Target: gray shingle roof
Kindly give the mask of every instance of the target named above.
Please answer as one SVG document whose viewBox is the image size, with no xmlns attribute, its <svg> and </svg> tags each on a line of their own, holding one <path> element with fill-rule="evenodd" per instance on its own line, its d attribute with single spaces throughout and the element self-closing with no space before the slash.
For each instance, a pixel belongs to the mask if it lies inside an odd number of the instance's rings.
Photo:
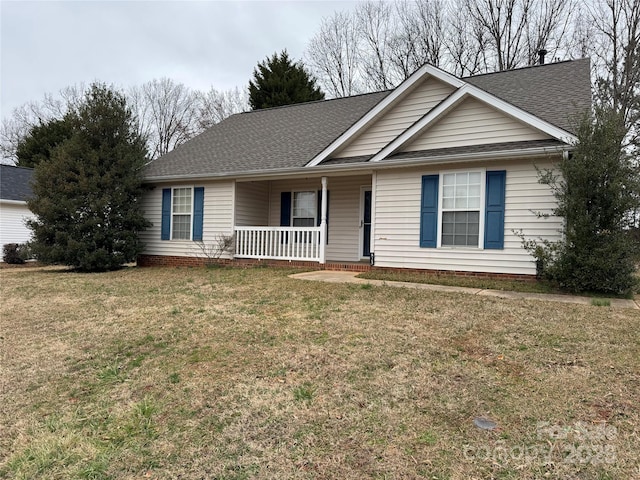
<svg viewBox="0 0 640 480">
<path fill-rule="evenodd" d="M 32 195 L 31 182 L 33 174 L 33 169 L 29 168 L 17 167 L 10 165 L 0 164 L 0 200 L 26 201 Z"/>
<path fill-rule="evenodd" d="M 575 132 L 574 117 L 590 107 L 591 103 L 590 76 L 590 62 L 588 58 L 579 60 L 554 63 L 468 77 L 463 80 L 544 120 L 570 132 Z"/>
<path fill-rule="evenodd" d="M 145 169 L 145 178 L 161 178 L 226 175 L 248 172 L 267 172 L 275 169 L 302 168 L 311 160 L 391 92 L 385 91 L 356 96 L 255 111 L 233 115 L 165 155 L 151 162 Z M 572 131 L 571 116 L 589 107 L 591 102 L 589 60 L 585 59 L 468 77 L 463 79 L 477 87 L 565 130 Z M 329 159 L 322 164 L 339 163 Z M 358 158 L 355 163 L 364 159 Z"/>
<path fill-rule="evenodd" d="M 165 155 L 151 162 L 145 172 L 145 177 L 151 177 L 235 173 L 249 171 L 263 171 L 281 168 L 302 167 L 391 92 L 386 91 L 356 96 L 255 111 L 233 115 Z"/>
</svg>

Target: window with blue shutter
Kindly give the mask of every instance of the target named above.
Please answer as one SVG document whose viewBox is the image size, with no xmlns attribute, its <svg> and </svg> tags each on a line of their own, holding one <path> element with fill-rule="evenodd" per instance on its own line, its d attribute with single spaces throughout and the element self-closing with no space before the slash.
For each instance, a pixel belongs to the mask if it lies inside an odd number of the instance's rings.
<svg viewBox="0 0 640 480">
<path fill-rule="evenodd" d="M 161 229 L 161 240 L 170 240 L 171 218 L 171 192 L 172 192 L 170 188 L 166 188 L 162 190 L 162 206 Z"/>
<path fill-rule="evenodd" d="M 424 175 L 422 178 L 422 188 L 420 218 L 420 247 L 427 248 L 435 248 L 437 244 L 438 200 L 438 195 L 439 175 Z"/>
<path fill-rule="evenodd" d="M 484 249 L 504 249 L 504 226 L 505 204 L 506 171 L 486 171 L 486 189 L 485 222 Z"/>
<path fill-rule="evenodd" d="M 203 237 L 203 221 L 204 199 L 204 187 L 195 187 L 194 190 L 193 222 L 193 234 L 192 239 L 195 241 L 202 241 Z"/>
<path fill-rule="evenodd" d="M 292 196 L 291 192 L 281 192 L 281 200 L 280 205 L 281 209 L 280 220 L 280 226 L 291 226 L 291 206 Z M 280 236 L 281 236 L 280 241 L 282 243 L 288 243 L 288 233 L 281 233 Z"/>
<path fill-rule="evenodd" d="M 203 237 L 204 203 L 204 187 L 178 187 L 174 188 L 163 188 L 162 193 L 161 226 L 161 240 L 187 240 L 202 241 Z"/>
<path fill-rule="evenodd" d="M 280 222 L 280 226 L 291 226 L 291 199 L 292 197 L 291 192 L 281 192 L 281 209 Z"/>
</svg>

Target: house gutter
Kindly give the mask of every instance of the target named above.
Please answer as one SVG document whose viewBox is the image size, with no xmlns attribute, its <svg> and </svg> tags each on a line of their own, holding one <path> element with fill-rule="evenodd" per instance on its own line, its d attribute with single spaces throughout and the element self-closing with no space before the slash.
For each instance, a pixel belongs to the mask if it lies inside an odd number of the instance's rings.
<svg viewBox="0 0 640 480">
<path fill-rule="evenodd" d="M 25 201 L 18 200 L 0 199 L 0 203 L 4 204 L 15 205 L 25 205 L 28 203 Z"/>
<path fill-rule="evenodd" d="M 564 146 L 550 146 L 525 149 L 506 150 L 495 152 L 481 152 L 456 155 L 446 155 L 418 157 L 409 159 L 383 160 L 374 164 L 370 161 L 359 163 L 350 163 L 334 165 L 307 167 L 296 167 L 271 170 L 267 172 L 260 170 L 212 174 L 201 174 L 195 175 L 191 174 L 167 176 L 156 176 L 143 178 L 143 183 L 168 183 L 185 180 L 213 180 L 232 179 L 249 181 L 254 180 L 263 180 L 287 177 L 305 177 L 330 174 L 367 173 L 392 168 L 405 168 L 417 166 L 427 167 L 433 165 L 457 163 L 464 163 L 507 158 L 518 159 L 554 154 L 563 154 L 574 148 L 568 144 Z"/>
</svg>

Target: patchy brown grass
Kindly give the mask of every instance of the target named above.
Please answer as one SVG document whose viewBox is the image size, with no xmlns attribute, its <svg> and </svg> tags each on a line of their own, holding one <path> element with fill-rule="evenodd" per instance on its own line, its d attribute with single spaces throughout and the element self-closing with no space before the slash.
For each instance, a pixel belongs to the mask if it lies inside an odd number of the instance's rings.
<svg viewBox="0 0 640 480">
<path fill-rule="evenodd" d="M 372 271 L 360 273 L 358 277 L 366 279 L 389 281 L 431 284 L 495 290 L 531 293 L 560 294 L 570 294 L 549 281 L 541 280 L 532 281 L 477 277 L 456 275 L 441 273 L 434 274 L 429 272 L 372 270 Z M 640 268 L 635 275 L 639 279 L 633 292 L 624 295 L 606 294 L 599 292 L 581 292 L 581 296 L 596 297 L 604 296 L 611 298 L 628 298 L 636 300 L 640 298 Z"/>
<path fill-rule="evenodd" d="M 306 282 L 286 277 L 287 271 L 274 269 L 129 269 L 94 276 L 44 268 L 1 271 L 0 349 L 2 353 L 0 401 L 0 478 L 169 478 L 427 478 L 431 479 L 540 478 L 615 479 L 639 476 L 637 453 L 640 449 L 640 314 L 634 310 L 492 298 L 384 287 Z M 494 431 L 479 430 L 472 421 L 481 415 L 498 423 Z"/>
<path fill-rule="evenodd" d="M 563 293 L 548 283 L 543 281 L 531 281 L 461 276 L 446 274 L 436 274 L 407 271 L 407 272 L 374 270 L 357 275 L 361 278 L 388 281 L 394 281 L 467 287 L 472 288 L 533 293 Z"/>
</svg>

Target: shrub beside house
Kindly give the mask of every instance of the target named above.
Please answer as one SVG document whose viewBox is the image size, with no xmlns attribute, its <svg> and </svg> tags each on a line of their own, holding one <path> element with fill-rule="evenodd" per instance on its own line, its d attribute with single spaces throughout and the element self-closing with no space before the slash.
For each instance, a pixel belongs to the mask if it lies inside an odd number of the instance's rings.
<svg viewBox="0 0 640 480">
<path fill-rule="evenodd" d="M 27 206 L 27 199 L 32 195 L 31 184 L 33 169 L 0 164 L 0 247 L 4 250 L 6 244 L 22 244 L 29 241 L 31 237 L 31 231 L 26 225 L 25 220 L 35 218 Z"/>
</svg>

